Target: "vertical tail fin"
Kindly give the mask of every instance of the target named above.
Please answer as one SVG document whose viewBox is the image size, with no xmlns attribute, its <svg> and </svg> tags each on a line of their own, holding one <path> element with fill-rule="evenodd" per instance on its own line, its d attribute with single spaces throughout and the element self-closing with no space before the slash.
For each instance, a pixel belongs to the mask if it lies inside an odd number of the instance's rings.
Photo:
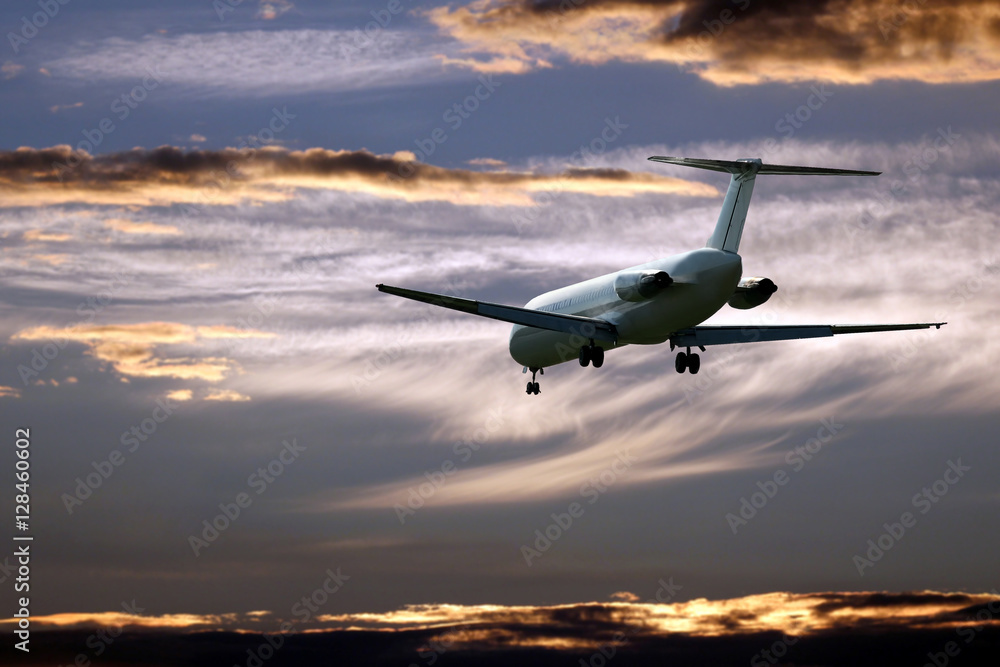
<svg viewBox="0 0 1000 667">
<path fill-rule="evenodd" d="M 753 190 L 756 176 L 766 174 L 857 175 L 877 175 L 881 172 L 774 165 L 765 165 L 760 158 L 747 158 L 734 161 L 688 158 L 653 156 L 649 160 L 710 170 L 731 173 L 731 179 L 715 229 L 706 246 L 737 254 Z"/>
<path fill-rule="evenodd" d="M 730 182 L 714 232 L 707 242 L 706 247 L 737 253 L 755 182 L 756 175 L 761 165 L 761 159 L 754 160 L 741 160 L 736 163 L 740 165 L 740 171 L 732 170 Z"/>
</svg>

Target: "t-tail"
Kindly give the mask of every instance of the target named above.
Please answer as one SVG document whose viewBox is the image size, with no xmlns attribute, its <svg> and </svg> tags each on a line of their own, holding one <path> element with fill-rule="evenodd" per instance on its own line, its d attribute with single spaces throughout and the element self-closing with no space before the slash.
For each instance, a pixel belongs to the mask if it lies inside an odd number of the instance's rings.
<svg viewBox="0 0 1000 667">
<path fill-rule="evenodd" d="M 731 179 L 715 229 L 706 247 L 737 253 L 753 190 L 756 176 L 765 174 L 784 175 L 800 174 L 811 175 L 878 175 L 882 172 L 795 166 L 771 165 L 763 164 L 761 158 L 748 158 L 732 161 L 676 157 L 652 156 L 648 160 L 715 171 L 731 173 Z"/>
</svg>

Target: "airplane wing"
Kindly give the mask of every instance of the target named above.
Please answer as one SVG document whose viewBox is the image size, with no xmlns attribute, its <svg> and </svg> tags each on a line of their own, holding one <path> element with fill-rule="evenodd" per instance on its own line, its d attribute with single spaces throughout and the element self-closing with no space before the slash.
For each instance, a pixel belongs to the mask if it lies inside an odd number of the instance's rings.
<svg viewBox="0 0 1000 667">
<path fill-rule="evenodd" d="M 376 288 L 382 292 L 455 310 L 515 324 L 560 332 L 580 335 L 585 338 L 613 342 L 617 342 L 618 336 L 615 326 L 604 320 L 564 314 L 547 312 L 419 291 L 379 284 Z"/>
<path fill-rule="evenodd" d="M 940 328 L 946 322 L 925 323 L 870 325 L 805 325 L 747 326 L 698 326 L 678 331 L 670 337 L 671 347 L 700 347 L 714 345 L 826 337 L 843 334 L 936 328 Z"/>
</svg>

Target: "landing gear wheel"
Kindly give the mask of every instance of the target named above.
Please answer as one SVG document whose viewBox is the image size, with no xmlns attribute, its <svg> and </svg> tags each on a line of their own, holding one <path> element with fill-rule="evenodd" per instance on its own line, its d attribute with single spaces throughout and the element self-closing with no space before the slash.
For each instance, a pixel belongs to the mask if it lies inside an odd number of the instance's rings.
<svg viewBox="0 0 1000 667">
<path fill-rule="evenodd" d="M 527 383 L 526 388 L 526 393 L 529 395 L 538 395 L 540 392 L 540 387 L 539 383 L 535 379 L 536 375 L 540 370 L 544 375 L 544 370 L 537 368 L 532 368 L 532 380 Z"/>
<path fill-rule="evenodd" d="M 684 352 L 679 352 L 676 357 L 675 362 L 675 369 L 677 373 L 684 373 L 687 367 L 688 355 Z"/>
<path fill-rule="evenodd" d="M 590 353 L 593 365 L 595 368 L 599 368 L 603 365 L 604 361 L 604 349 L 598 346 L 592 346 Z"/>
<path fill-rule="evenodd" d="M 697 374 L 700 368 L 700 355 L 696 353 L 692 353 L 687 355 L 687 363 L 688 369 L 691 374 Z"/>
<path fill-rule="evenodd" d="M 591 361 L 592 351 L 589 346 L 585 346 L 580 348 L 579 355 L 579 362 L 581 366 L 585 367 L 589 365 Z"/>
</svg>

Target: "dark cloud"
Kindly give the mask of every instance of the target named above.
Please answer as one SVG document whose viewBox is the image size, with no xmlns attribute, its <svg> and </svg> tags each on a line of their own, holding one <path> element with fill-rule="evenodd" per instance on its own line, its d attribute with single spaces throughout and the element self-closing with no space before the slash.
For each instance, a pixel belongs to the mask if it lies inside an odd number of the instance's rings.
<svg viewBox="0 0 1000 667">
<path fill-rule="evenodd" d="M 35 659 L 69 664 L 78 653 L 89 653 L 98 642 L 90 634 L 103 626 L 116 640 L 102 649 L 102 663 L 135 665 L 184 664 L 246 664 L 248 655 L 266 656 L 268 665 L 312 664 L 323 656 L 336 655 L 341 662 L 372 664 L 536 664 L 606 664 L 615 657 L 624 664 L 657 665 L 729 664 L 774 664 L 777 658 L 789 664 L 850 665 L 918 664 L 952 644 L 950 655 L 961 655 L 962 665 L 993 665 L 1000 640 L 1000 627 L 995 615 L 984 621 L 967 618 L 957 624 L 928 626 L 912 620 L 926 606 L 928 615 L 946 606 L 956 607 L 955 595 L 859 592 L 805 595 L 773 594 L 738 599 L 662 605 L 584 603 L 557 607 L 500 607 L 420 606 L 401 610 L 400 623 L 391 628 L 343 630 L 343 626 L 380 617 L 391 624 L 396 612 L 297 619 L 284 634 L 267 634 L 278 620 L 268 613 L 162 618 L 113 614 L 54 631 L 45 629 L 48 621 L 41 618 L 43 645 L 31 655 Z M 685 611 L 695 617 L 713 608 L 737 607 L 704 631 L 684 631 Z M 814 607 L 799 606 L 808 600 L 825 599 L 826 611 L 839 612 L 855 623 L 829 625 Z M 759 614 L 770 614 L 770 621 L 740 628 L 732 619 L 757 619 Z M 799 626 L 795 629 L 782 624 L 794 608 Z M 5 664 L 33 664 L 11 654 Z M 681 613 L 668 621 L 673 606 Z M 261 646 L 276 646 L 276 650 L 260 652 Z M 977 595 L 986 604 L 997 599 Z M 876 600 L 875 606 L 864 607 L 866 600 Z M 0 650 L 11 653 L 9 644 Z"/>
<path fill-rule="evenodd" d="M 692 69 L 701 76 L 720 85 L 751 84 L 766 81 L 826 80 L 863 85 L 881 79 L 911 79 L 937 83 L 996 79 L 1000 74 L 1000 43 L 995 28 L 1000 6 L 987 0 L 900 2 L 893 0 L 823 0 L 797 3 L 791 0 L 703 0 L 699 2 L 640 0 L 597 0 L 590 2 L 517 0 L 429 11 L 430 18 L 441 28 L 467 44 L 470 51 L 489 54 L 493 59 L 477 63 L 480 69 L 516 71 L 549 66 L 552 54 L 562 54 L 576 61 L 599 64 L 614 60 L 671 62 Z"/>
<path fill-rule="evenodd" d="M 830 593 L 816 594 L 815 597 L 829 600 L 815 607 L 817 613 L 824 614 L 849 607 L 860 608 L 933 605 L 953 605 L 957 603 L 965 603 L 971 600 L 970 595 L 959 593 L 919 592 L 897 593 L 874 592 L 876 593 Z"/>
<path fill-rule="evenodd" d="M 377 155 L 365 150 L 350 151 L 313 148 L 296 152 L 277 147 L 209 150 L 185 150 L 170 146 L 95 155 L 63 145 L 43 149 L 21 148 L 14 151 L 0 151 L 0 183 L 9 187 L 8 201 L 14 205 L 35 205 L 71 201 L 94 203 L 146 204 L 153 202 L 233 203 L 242 199 L 282 200 L 288 197 L 287 190 L 294 187 L 358 191 L 382 197 L 415 201 L 440 200 L 463 204 L 527 205 L 532 203 L 531 193 L 539 190 L 581 192 L 599 196 L 631 196 L 645 191 L 708 196 L 716 194 L 713 187 L 680 179 L 616 169 L 571 168 L 559 173 L 540 173 L 449 169 L 418 162 L 414 154 L 403 150 L 392 155 Z"/>
</svg>

